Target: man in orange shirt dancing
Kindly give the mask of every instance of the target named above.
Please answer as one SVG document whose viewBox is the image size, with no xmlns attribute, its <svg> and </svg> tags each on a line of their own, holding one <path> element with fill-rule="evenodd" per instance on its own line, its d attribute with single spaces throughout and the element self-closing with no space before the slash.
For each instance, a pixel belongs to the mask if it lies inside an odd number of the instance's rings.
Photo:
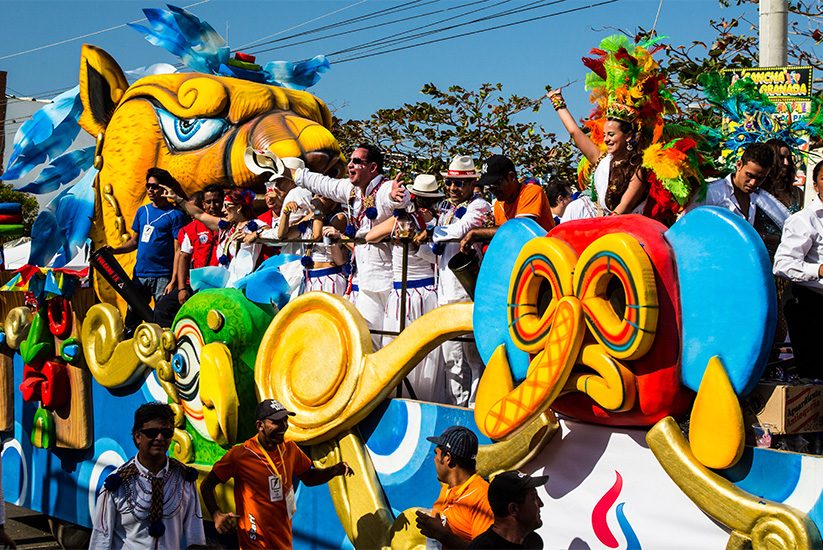
<svg viewBox="0 0 823 550">
<path fill-rule="evenodd" d="M 258 405 L 255 411 L 255 424 L 259 433 L 244 443 L 231 448 L 215 465 L 201 484 L 201 495 L 219 533 L 224 534 L 237 530 L 239 548 L 292 549 L 292 530 L 291 519 L 296 509 L 293 481 L 295 477 L 308 487 L 326 483 L 335 476 L 354 474 L 344 461 L 326 468 L 313 468 L 311 461 L 293 441 L 285 441 L 284 437 L 288 427 L 288 417 L 296 415 L 274 399 L 266 399 Z M 226 482 L 234 477 L 234 494 L 237 514 L 225 513 L 218 506 L 215 493 L 216 485 Z"/>
<path fill-rule="evenodd" d="M 453 426 L 446 429 L 440 437 L 428 437 L 427 439 L 436 445 L 434 461 L 438 479 L 443 485 L 439 496 L 433 507 L 434 517 L 418 510 L 417 515 L 417 525 L 424 536 L 439 541 L 444 549 L 461 549 L 466 547 L 472 539 L 481 534 L 493 525 L 494 518 L 487 498 L 489 484 L 476 471 L 475 461 L 478 450 L 478 438 L 472 431 L 462 426 Z"/>
</svg>

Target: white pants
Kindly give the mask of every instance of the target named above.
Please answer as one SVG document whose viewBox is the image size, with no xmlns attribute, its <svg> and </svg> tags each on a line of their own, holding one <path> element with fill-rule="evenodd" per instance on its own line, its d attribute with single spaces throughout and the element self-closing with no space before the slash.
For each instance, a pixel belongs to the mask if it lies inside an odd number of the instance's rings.
<svg viewBox="0 0 823 550">
<path fill-rule="evenodd" d="M 474 408 L 478 384 L 484 370 L 485 366 L 473 341 L 450 340 L 441 345 L 441 349 L 444 360 L 446 403 L 459 406 Z M 444 303 L 461 303 L 460 299 L 453 301 L 447 301 Z M 445 305 L 441 298 L 441 305 Z"/>
<path fill-rule="evenodd" d="M 354 303 L 355 306 L 365 320 L 367 325 L 370 330 L 383 330 L 387 300 L 391 292 L 391 288 L 380 291 L 372 291 L 359 288 Z M 383 342 L 383 336 L 378 334 L 372 334 L 372 339 L 374 351 L 381 349 Z"/>
<path fill-rule="evenodd" d="M 306 283 L 304 292 L 317 291 L 322 291 L 340 296 L 344 296 L 348 280 L 339 267 L 335 267 L 316 270 L 306 270 Z"/>
<path fill-rule="evenodd" d="M 445 385 L 442 350 L 438 347 L 421 360 L 407 376 L 409 382 L 418 400 L 439 403 L 443 403 L 445 399 Z M 422 286 L 416 286 L 417 281 L 409 281 L 410 288 L 406 291 L 406 327 L 421 316 L 437 307 L 436 287 L 432 285 Z M 400 331 L 399 313 L 401 298 L 399 289 L 393 289 L 387 304 L 384 325 L 384 331 Z M 387 335 L 384 340 L 385 346 L 395 338 Z M 407 393 L 405 384 L 401 384 L 401 396 Z"/>
</svg>

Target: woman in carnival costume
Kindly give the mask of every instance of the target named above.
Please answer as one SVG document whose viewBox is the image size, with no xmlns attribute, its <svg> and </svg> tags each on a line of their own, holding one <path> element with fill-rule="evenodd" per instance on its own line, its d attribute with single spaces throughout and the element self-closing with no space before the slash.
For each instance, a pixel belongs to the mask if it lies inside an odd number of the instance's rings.
<svg viewBox="0 0 823 550">
<path fill-rule="evenodd" d="M 438 306 L 434 266 L 438 259 L 427 244 L 409 241 L 406 262 L 407 277 L 405 297 L 401 297 L 404 255 L 403 240 L 411 240 L 423 234 L 428 224 L 433 224 L 435 218 L 430 209 L 444 194 L 439 191 L 435 176 L 423 174 L 416 177 L 413 185 L 408 187 L 413 203 L 405 210 L 396 210 L 394 216 L 373 227 L 366 235 L 367 242 L 376 242 L 389 238 L 393 241 L 392 252 L 393 290 L 387 301 L 384 331 L 400 331 L 400 302 L 405 298 L 405 326 Z M 417 399 L 432 402 L 444 402 L 445 383 L 442 353 L 439 347 L 424 358 L 407 377 Z M 387 336 L 383 345 L 388 344 L 393 337 Z"/>
<path fill-rule="evenodd" d="M 243 238 L 252 233 L 258 233 L 269 228 L 265 224 L 254 219 L 253 211 L 254 193 L 248 190 L 234 188 L 226 191 L 224 201 L 224 217 L 218 217 L 207 214 L 201 209 L 185 200 L 168 187 L 164 187 L 166 198 L 173 201 L 190 216 L 200 221 L 210 229 L 219 232 L 215 252 L 219 265 L 231 272 L 227 282 L 227 286 L 252 272 L 259 265 L 262 243 L 245 243 Z"/>
<path fill-rule="evenodd" d="M 548 95 L 561 120 L 585 158 L 578 169 L 579 186 L 587 191 L 578 204 L 572 203 L 567 209 L 562 221 L 614 214 L 643 214 L 670 225 L 680 210 L 698 190 L 705 192 L 706 183 L 700 168 L 707 160 L 696 150 L 700 139 L 692 130 L 679 125 L 665 123 L 663 116 L 678 111 L 657 64 L 651 57 L 658 49 L 648 50 L 660 37 L 633 45 L 625 36 L 615 35 L 606 39 L 582 62 L 593 71 L 586 78 L 586 88 L 591 91 L 591 100 L 594 106 L 591 116 L 584 123 L 589 133 L 580 128 L 567 108 L 560 89 L 552 90 Z"/>
</svg>

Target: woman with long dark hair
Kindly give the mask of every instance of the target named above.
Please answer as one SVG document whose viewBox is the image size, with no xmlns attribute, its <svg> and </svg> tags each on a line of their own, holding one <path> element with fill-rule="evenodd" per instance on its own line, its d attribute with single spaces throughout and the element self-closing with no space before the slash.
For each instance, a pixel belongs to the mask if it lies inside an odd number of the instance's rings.
<svg viewBox="0 0 823 550">
<path fill-rule="evenodd" d="M 580 218 L 612 214 L 644 213 L 649 190 L 645 170 L 642 165 L 644 144 L 641 132 L 636 129 L 630 109 L 626 108 L 626 115 L 623 119 L 616 116 L 607 117 L 603 127 L 603 142 L 607 148 L 605 152 L 578 126 L 568 109 L 559 90 L 553 90 L 549 96 L 562 122 L 577 146 L 589 162 L 596 167 L 593 177 L 592 203 L 595 209 L 581 210 Z"/>
</svg>

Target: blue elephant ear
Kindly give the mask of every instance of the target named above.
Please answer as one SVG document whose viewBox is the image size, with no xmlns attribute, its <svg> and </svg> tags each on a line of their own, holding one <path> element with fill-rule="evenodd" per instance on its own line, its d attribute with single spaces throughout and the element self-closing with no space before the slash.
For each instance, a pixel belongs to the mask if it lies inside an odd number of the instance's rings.
<svg viewBox="0 0 823 550">
<path fill-rule="evenodd" d="M 727 210 L 716 207 L 700 207 L 682 217 L 665 235 L 674 250 L 679 282 L 682 318 L 682 378 L 684 385 L 697 392 L 710 358 L 717 355 L 721 358 L 736 393 L 742 396 L 751 392 L 761 377 L 771 347 L 777 319 L 777 302 L 771 263 L 761 238 L 749 223 Z"/>
<path fill-rule="evenodd" d="M 507 358 L 515 379 L 520 380 L 526 377 L 529 365 L 529 355 L 516 347 L 509 333 L 508 311 L 509 285 L 514 266 L 518 253 L 527 242 L 537 237 L 544 237 L 547 231 L 530 218 L 516 218 L 505 223 L 497 231 L 483 259 L 476 286 L 473 316 L 474 331 L 477 348 L 484 363 L 488 364 L 493 353 L 501 344 L 505 344 Z"/>
</svg>

